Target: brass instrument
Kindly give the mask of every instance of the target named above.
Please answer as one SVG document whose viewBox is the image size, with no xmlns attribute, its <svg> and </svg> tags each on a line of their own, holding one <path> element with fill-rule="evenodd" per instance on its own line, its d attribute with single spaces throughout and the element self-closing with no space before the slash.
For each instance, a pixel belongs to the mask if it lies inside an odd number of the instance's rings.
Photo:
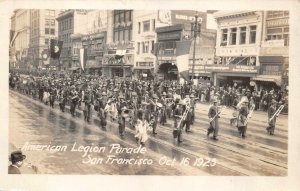
<svg viewBox="0 0 300 191">
<path fill-rule="evenodd" d="M 218 112 L 217 112 L 213 118 L 211 118 L 210 122 L 209 120 L 210 124 L 218 115 L 220 115 L 224 108 L 225 110 L 226 106 L 221 106 Z"/>
<path fill-rule="evenodd" d="M 247 125 L 248 121 L 252 116 L 252 114 L 255 108 L 255 104 L 252 104 L 248 115 L 247 116 L 246 120 L 245 120 L 244 124 Z"/>
<path fill-rule="evenodd" d="M 284 105 L 281 105 L 276 111 L 273 116 L 269 119 L 269 122 L 272 121 L 275 116 L 278 117 L 278 116 L 284 107 Z"/>
<path fill-rule="evenodd" d="M 190 107 L 186 106 L 186 108 L 182 116 L 181 117 L 181 118 L 178 124 L 176 129 L 179 129 L 180 128 L 180 124 L 181 124 L 183 120 L 185 120 L 190 109 Z"/>
<path fill-rule="evenodd" d="M 130 117 L 129 114 L 130 114 L 132 110 L 130 109 L 123 109 L 121 113 L 121 116 L 124 118 L 129 118 Z"/>
</svg>

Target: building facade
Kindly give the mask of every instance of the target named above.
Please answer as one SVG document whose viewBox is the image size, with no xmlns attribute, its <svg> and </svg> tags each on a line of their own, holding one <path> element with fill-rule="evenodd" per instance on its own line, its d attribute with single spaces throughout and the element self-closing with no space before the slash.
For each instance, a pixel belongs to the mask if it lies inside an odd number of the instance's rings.
<svg viewBox="0 0 300 191">
<path fill-rule="evenodd" d="M 264 39 L 262 42 L 260 52 L 260 75 L 256 79 L 259 85 L 263 87 L 267 85 L 272 86 L 276 85 L 282 87 L 280 88 L 285 89 L 288 87 L 289 61 L 289 11 L 265 11 L 264 13 L 265 17 L 264 22 L 264 28 L 263 33 Z"/>
<path fill-rule="evenodd" d="M 255 76 L 259 74 L 259 60 L 260 48 L 262 37 L 263 15 L 262 11 L 220 11 L 215 13 L 215 17 L 218 27 L 216 46 L 216 61 L 214 66 L 203 65 L 203 70 L 206 71 L 211 72 L 213 84 L 217 86 L 234 85 L 234 84 L 248 86 Z M 252 81 L 251 85 L 253 88 L 255 84 Z"/>
<path fill-rule="evenodd" d="M 56 65 L 55 61 L 48 57 L 43 58 L 42 52 L 49 52 L 50 39 L 56 39 L 57 37 L 58 25 L 56 19 L 57 15 L 58 17 L 59 10 L 39 9 L 30 9 L 30 41 L 28 57 L 28 61 L 32 68 L 37 69 L 44 69 L 49 66 L 49 64 Z"/>
<path fill-rule="evenodd" d="M 25 9 L 18 9 L 16 10 L 15 10 L 13 15 L 11 18 L 11 28 L 12 26 L 11 35 L 12 37 L 10 45 L 11 52 L 10 50 L 11 55 L 10 58 L 12 59 L 11 64 L 12 67 L 25 69 L 29 69 L 31 67 L 28 63 L 28 55 L 30 39 L 30 11 Z"/>
<path fill-rule="evenodd" d="M 59 62 L 60 71 L 61 70 L 68 70 L 68 69 L 72 70 L 76 67 L 78 67 L 78 65 L 73 65 L 72 58 L 72 40 L 71 35 L 74 34 L 87 34 L 87 11 L 85 10 L 65 10 L 60 13 L 56 19 L 58 22 L 58 40 L 63 41 L 63 46 L 60 57 Z"/>
<path fill-rule="evenodd" d="M 108 12 L 108 22 L 107 41 L 102 63 L 102 74 L 109 78 L 120 77 L 131 77 L 133 69 L 134 63 L 134 54 L 133 33 L 132 35 L 133 27 L 133 10 L 113 10 Z"/>
<path fill-rule="evenodd" d="M 135 45 L 134 68 L 134 77 L 140 79 L 148 79 L 154 77 L 154 68 L 156 61 L 156 57 L 154 54 L 154 49 L 156 41 L 156 27 L 157 23 L 158 11 L 154 10 L 135 10 L 133 13 L 134 18 L 133 25 L 135 26 L 133 29 L 133 34 L 135 37 Z"/>
<path fill-rule="evenodd" d="M 178 64 L 176 60 L 176 45 L 178 42 L 182 42 L 186 40 L 193 40 L 192 45 L 189 51 L 189 59 L 187 62 L 189 69 L 189 75 L 191 79 L 193 68 L 194 61 L 193 48 L 195 42 L 195 62 L 194 73 L 197 78 L 206 74 L 201 73 L 200 68 L 201 63 L 205 62 L 209 64 L 213 62 L 215 55 L 215 43 L 216 31 L 206 29 L 207 23 L 207 13 L 205 12 L 188 11 L 180 10 L 173 10 L 169 11 L 163 10 L 165 11 L 158 11 L 158 23 L 159 25 L 156 30 L 157 34 L 157 60 L 156 71 L 158 78 L 163 79 L 168 79 L 175 80 L 179 78 L 178 69 Z M 196 13 L 198 17 L 197 21 L 199 29 L 200 35 L 196 38 L 194 38 L 194 31 L 195 17 Z"/>
</svg>

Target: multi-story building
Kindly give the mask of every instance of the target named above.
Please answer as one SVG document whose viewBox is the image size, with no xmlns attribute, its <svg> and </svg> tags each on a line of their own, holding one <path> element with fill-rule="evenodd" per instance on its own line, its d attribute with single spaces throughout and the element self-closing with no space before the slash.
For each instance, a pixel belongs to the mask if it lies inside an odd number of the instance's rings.
<svg viewBox="0 0 300 191">
<path fill-rule="evenodd" d="M 54 39 L 57 38 L 58 25 L 57 24 L 56 17 L 58 16 L 59 10 L 41 9 L 31 9 L 30 12 L 30 41 L 28 57 L 28 61 L 32 67 L 33 68 L 40 68 L 38 69 L 44 68 L 50 64 L 51 63 L 55 64 L 55 60 L 51 59 L 46 59 L 42 58 L 42 54 L 44 51 L 48 51 L 50 43 L 50 39 Z"/>
<path fill-rule="evenodd" d="M 156 73 L 160 79 L 169 79 L 176 80 L 179 76 L 178 69 L 178 65 L 176 55 L 178 43 L 188 40 L 192 40 L 196 47 L 195 52 L 195 62 L 194 73 L 197 79 L 201 76 L 205 76 L 208 74 L 201 72 L 201 71 L 199 66 L 204 62 L 209 64 L 213 62 L 215 55 L 215 40 L 216 34 L 215 30 L 207 29 L 207 12 L 202 12 L 179 10 L 169 10 L 171 11 L 163 10 L 164 11 L 158 10 L 158 20 L 157 25 L 160 25 L 156 28 L 157 36 L 156 50 L 157 58 L 157 64 L 155 68 Z M 189 58 L 187 61 L 190 79 L 193 74 L 193 69 L 192 67 L 194 62 L 193 45 L 189 49 Z M 196 15 L 198 15 L 197 22 L 201 24 L 199 27 L 200 29 L 200 35 L 195 39 L 193 34 Z"/>
<path fill-rule="evenodd" d="M 255 87 L 255 83 L 252 81 L 255 76 L 259 74 L 259 60 L 260 48 L 262 37 L 263 11 L 219 11 L 214 15 L 218 25 L 217 39 L 216 44 L 216 57 L 217 55 L 216 65 L 209 65 L 203 66 L 203 70 L 211 73 L 213 83 L 218 86 L 231 85 L 242 85 Z"/>
<path fill-rule="evenodd" d="M 108 77 L 131 77 L 133 68 L 134 60 L 134 56 L 133 35 L 132 36 L 133 27 L 132 20 L 133 22 L 132 10 L 113 10 L 108 12 L 108 20 L 107 41 L 105 51 L 103 58 L 102 67 L 102 74 Z"/>
<path fill-rule="evenodd" d="M 12 65 L 10 66 L 13 66 L 17 68 L 30 68 L 29 64 L 28 63 L 28 54 L 30 39 L 30 11 L 25 9 L 19 9 L 15 10 L 13 15 L 11 18 L 12 35 L 11 43 L 10 44 L 11 50 L 11 54 L 10 58 L 12 59 Z"/>
<path fill-rule="evenodd" d="M 60 57 L 59 62 L 60 69 L 62 70 L 78 68 L 78 66 L 73 66 L 74 62 L 72 62 L 72 42 L 71 35 L 74 34 L 86 34 L 87 32 L 87 11 L 85 10 L 66 10 L 62 12 L 61 12 L 56 19 L 58 22 L 58 40 L 63 41 L 63 46 Z"/>
<path fill-rule="evenodd" d="M 16 37 L 16 19 L 15 14 L 13 14 L 10 19 L 11 20 L 10 25 L 10 37 L 9 54 L 9 66 L 10 68 L 14 68 L 16 67 L 16 63 L 15 48 L 14 42 Z"/>
<path fill-rule="evenodd" d="M 137 78 L 149 78 L 153 77 L 155 62 L 156 64 L 156 56 L 154 55 L 154 51 L 156 40 L 156 30 L 155 32 L 157 22 L 158 12 L 157 10 L 134 10 L 133 15 L 134 19 L 133 24 L 135 26 L 133 29 L 133 34 L 135 37 L 135 51 L 134 64 L 135 62 L 134 69 L 134 76 Z"/>
<path fill-rule="evenodd" d="M 269 86 L 280 86 L 285 89 L 288 85 L 288 79 L 289 57 L 289 11 L 264 11 L 264 17 L 263 34 L 264 38 L 261 45 L 259 61 L 260 61 L 260 73 L 255 79 L 258 85 L 262 87 Z"/>
</svg>

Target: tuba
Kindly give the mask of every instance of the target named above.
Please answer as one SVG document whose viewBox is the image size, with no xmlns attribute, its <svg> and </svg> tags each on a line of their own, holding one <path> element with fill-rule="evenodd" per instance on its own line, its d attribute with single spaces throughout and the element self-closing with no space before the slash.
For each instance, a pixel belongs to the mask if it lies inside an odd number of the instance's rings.
<svg viewBox="0 0 300 191">
<path fill-rule="evenodd" d="M 273 116 L 269 119 L 269 122 L 271 122 L 275 116 L 277 117 L 280 113 L 284 107 L 284 105 L 281 105 L 276 111 Z"/>
<path fill-rule="evenodd" d="M 248 115 L 247 116 L 246 120 L 245 120 L 244 124 L 247 125 L 248 121 L 252 116 L 253 110 L 254 112 L 255 104 L 252 104 Z"/>
</svg>

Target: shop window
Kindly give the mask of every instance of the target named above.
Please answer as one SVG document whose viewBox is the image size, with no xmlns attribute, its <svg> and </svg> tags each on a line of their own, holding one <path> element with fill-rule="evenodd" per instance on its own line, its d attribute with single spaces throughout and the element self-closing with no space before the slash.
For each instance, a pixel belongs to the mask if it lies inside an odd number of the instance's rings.
<svg viewBox="0 0 300 191">
<path fill-rule="evenodd" d="M 150 31 L 150 20 L 146 21 L 144 21 L 143 24 L 143 32 L 147 32 Z"/>
<path fill-rule="evenodd" d="M 246 27 L 240 27 L 240 44 L 245 44 L 246 42 Z"/>
<path fill-rule="evenodd" d="M 236 40 L 237 34 L 236 35 L 237 31 L 237 28 L 233 28 L 231 29 L 230 38 L 230 45 L 235 45 L 236 44 Z"/>
<path fill-rule="evenodd" d="M 222 29 L 222 34 L 221 38 L 222 37 L 220 46 L 221 45 L 222 46 L 226 46 L 227 45 L 227 41 L 228 35 L 227 37 L 228 33 L 228 29 Z"/>
<path fill-rule="evenodd" d="M 258 27 L 254 26 L 250 26 L 250 36 L 249 43 L 251 44 L 256 43 L 256 28 Z"/>
</svg>

